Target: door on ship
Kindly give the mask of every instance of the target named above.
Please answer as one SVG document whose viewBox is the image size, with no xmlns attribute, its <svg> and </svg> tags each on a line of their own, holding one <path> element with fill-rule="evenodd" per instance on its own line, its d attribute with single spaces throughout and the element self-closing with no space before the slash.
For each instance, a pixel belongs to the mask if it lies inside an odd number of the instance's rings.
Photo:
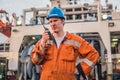
<svg viewBox="0 0 120 80">
<path fill-rule="evenodd" d="M 7 61 L 6 57 L 0 57 L 0 80 L 4 80 L 2 79 L 6 77 L 5 74 L 5 73 L 7 70 Z"/>
</svg>

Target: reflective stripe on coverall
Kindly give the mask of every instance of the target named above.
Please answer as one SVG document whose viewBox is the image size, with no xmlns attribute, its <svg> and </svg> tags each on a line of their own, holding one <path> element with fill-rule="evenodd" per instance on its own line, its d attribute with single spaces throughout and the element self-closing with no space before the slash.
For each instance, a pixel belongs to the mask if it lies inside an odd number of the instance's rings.
<svg viewBox="0 0 120 80">
<path fill-rule="evenodd" d="M 72 34 L 71 34 L 67 32 L 67 33 L 64 39 L 60 45 L 59 50 L 56 45 L 56 44 L 52 43 L 54 42 L 48 41 L 45 48 L 45 55 L 40 54 L 43 52 L 40 49 L 39 51 L 40 40 L 38 41 L 33 50 L 31 55 L 31 59 L 33 63 L 38 65 L 42 65 L 42 72 L 40 80 L 76 80 L 74 75 L 76 60 L 79 55 L 80 60 L 81 58 L 82 60 L 82 62 L 80 63 L 82 67 L 85 74 L 86 75 L 88 75 L 92 69 L 92 67 L 96 62 L 99 56 L 98 53 L 90 44 L 80 37 L 76 35 Z"/>
</svg>

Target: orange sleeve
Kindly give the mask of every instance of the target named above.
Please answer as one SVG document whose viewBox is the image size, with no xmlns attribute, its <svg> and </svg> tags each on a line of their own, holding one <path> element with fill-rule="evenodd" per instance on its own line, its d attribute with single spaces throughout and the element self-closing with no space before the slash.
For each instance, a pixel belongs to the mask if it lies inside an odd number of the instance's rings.
<svg viewBox="0 0 120 80">
<path fill-rule="evenodd" d="M 82 67 L 85 74 L 86 75 L 88 75 L 91 71 L 93 67 L 97 61 L 99 57 L 99 55 L 96 49 L 86 41 L 83 39 L 81 45 L 79 49 L 79 53 L 81 56 L 79 57 L 83 58 L 83 61 L 80 63 Z"/>
<path fill-rule="evenodd" d="M 40 42 L 39 40 L 33 49 L 30 57 L 31 57 L 31 60 L 34 64 L 39 65 L 43 62 L 44 57 L 45 56 L 41 54 L 42 50 L 39 50 L 39 46 Z"/>
</svg>

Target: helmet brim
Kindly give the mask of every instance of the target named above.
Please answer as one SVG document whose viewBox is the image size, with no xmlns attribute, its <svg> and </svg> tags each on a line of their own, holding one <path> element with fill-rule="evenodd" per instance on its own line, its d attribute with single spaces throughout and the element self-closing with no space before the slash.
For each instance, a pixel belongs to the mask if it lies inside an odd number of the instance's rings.
<svg viewBox="0 0 120 80">
<path fill-rule="evenodd" d="M 64 17 L 52 16 L 50 17 L 45 18 L 48 20 L 51 18 L 55 18 L 66 19 Z"/>
</svg>

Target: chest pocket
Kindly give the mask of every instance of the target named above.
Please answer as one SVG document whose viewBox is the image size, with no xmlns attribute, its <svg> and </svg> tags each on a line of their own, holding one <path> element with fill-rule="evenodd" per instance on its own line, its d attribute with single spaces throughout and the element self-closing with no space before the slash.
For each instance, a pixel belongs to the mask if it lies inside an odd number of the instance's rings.
<svg viewBox="0 0 120 80">
<path fill-rule="evenodd" d="M 68 61 L 75 61 L 76 55 L 77 55 L 77 51 L 75 47 L 80 47 L 80 43 L 74 40 L 66 40 L 63 42 L 64 48 L 62 54 L 62 59 Z"/>
<path fill-rule="evenodd" d="M 73 46 L 67 46 L 69 47 L 65 47 L 63 53 L 62 51 L 62 56 L 61 54 L 62 58 L 61 56 L 62 60 L 65 61 L 74 61 L 75 59 L 75 54 Z"/>
</svg>

